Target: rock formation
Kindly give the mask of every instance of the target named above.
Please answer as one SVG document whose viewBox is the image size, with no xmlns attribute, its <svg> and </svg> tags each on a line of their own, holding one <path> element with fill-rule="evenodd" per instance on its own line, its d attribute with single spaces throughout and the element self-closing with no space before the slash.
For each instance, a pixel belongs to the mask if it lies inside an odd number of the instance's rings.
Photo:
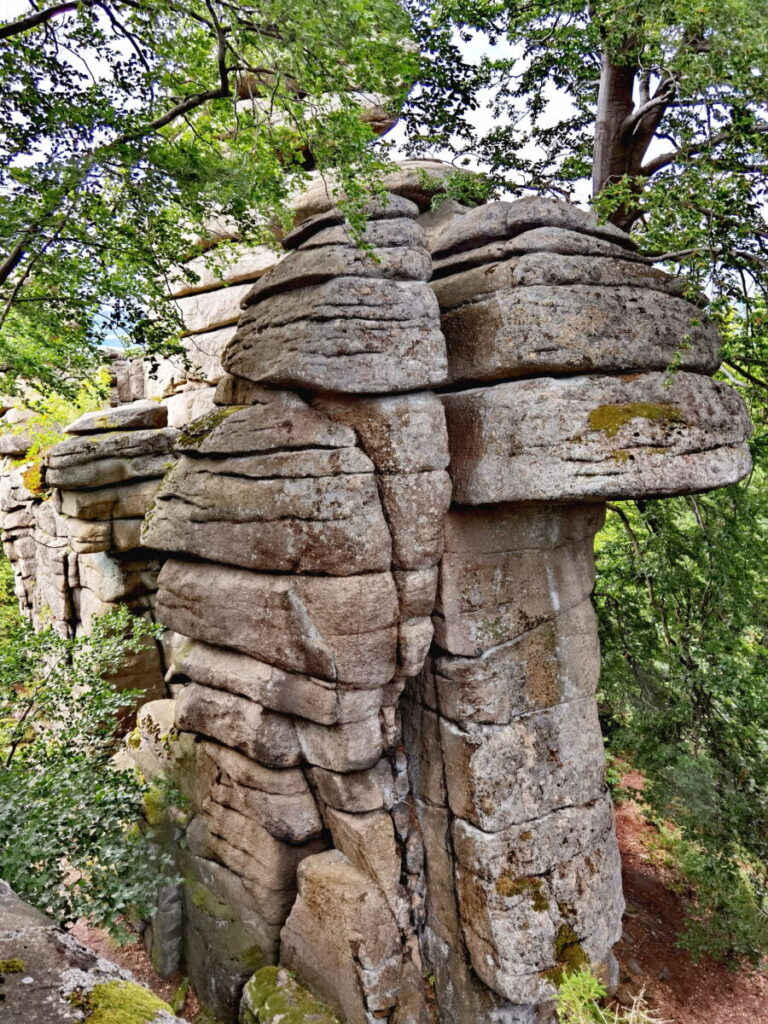
<svg viewBox="0 0 768 1024">
<path fill-rule="evenodd" d="M 46 474 L 56 497 L 49 512 L 32 514 L 18 477 L 6 476 L 0 499 L 22 599 L 32 608 L 27 567 L 45 529 L 54 580 L 70 580 L 75 557 L 78 585 L 56 583 L 76 623 L 120 600 L 168 627 L 161 654 L 170 698 L 144 706 L 136 758 L 146 774 L 170 770 L 192 804 L 182 843 L 177 820 L 167 833 L 185 882 L 164 891 L 146 933 L 155 962 L 168 972 L 183 964 L 203 1002 L 224 1019 L 236 1019 L 243 984 L 263 964 L 281 964 L 346 1022 L 549 1024 L 555 988 L 564 971 L 590 963 L 611 983 L 622 910 L 619 864 L 594 695 L 599 673 L 599 647 L 590 596 L 594 580 L 593 543 L 609 499 L 689 493 L 735 482 L 749 470 L 747 415 L 737 394 L 713 379 L 719 340 L 684 283 L 649 267 L 624 233 L 565 203 L 536 199 L 427 212 L 418 177 L 406 168 L 387 199 L 371 204 L 361 249 L 322 189 L 306 200 L 280 260 L 246 254 L 226 289 L 200 265 L 198 284 L 175 289 L 189 329 L 211 357 L 196 381 L 165 378 L 163 404 L 136 402 L 69 427 L 75 436 L 50 452 Z M 243 997 L 242 1020 L 256 1020 L 277 976 L 262 971 Z M 159 738 L 174 731 L 171 760 Z"/>
</svg>

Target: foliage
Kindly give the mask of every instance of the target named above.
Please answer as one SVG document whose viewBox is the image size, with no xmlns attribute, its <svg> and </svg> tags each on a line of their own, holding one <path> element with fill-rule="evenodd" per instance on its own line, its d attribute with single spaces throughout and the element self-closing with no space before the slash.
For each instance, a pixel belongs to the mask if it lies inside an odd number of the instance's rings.
<svg viewBox="0 0 768 1024">
<path fill-rule="evenodd" d="M 627 228 L 633 225 L 639 242 L 650 252 L 682 254 L 675 261 L 700 283 L 707 281 L 719 293 L 744 297 L 744 276 L 761 288 L 768 259 L 768 240 L 763 212 L 768 181 L 768 45 L 768 6 L 764 0 L 677 0 L 673 3 L 641 0 L 626 5 L 615 0 L 513 3 L 509 0 L 408 0 L 421 54 L 420 87 L 412 92 L 405 112 L 413 150 L 448 149 L 460 164 L 477 161 L 500 187 L 570 198 L 581 193 L 590 177 L 599 212 Z M 475 111 L 486 94 L 491 101 L 491 125 L 482 132 L 474 124 Z M 468 56 L 483 43 L 478 61 Z"/>
<path fill-rule="evenodd" d="M 19 16 L 0 19 L 0 118 L 5 128 L 0 153 L 0 391 L 10 392 L 21 378 L 61 390 L 98 360 L 98 346 L 115 333 L 147 352 L 172 351 L 181 325 L 175 306 L 165 300 L 165 286 L 173 267 L 194 253 L 193 241 L 213 220 L 231 226 L 246 242 L 272 241 L 271 225 L 286 223 L 288 194 L 307 180 L 308 170 L 338 168 L 338 182 L 354 212 L 382 166 L 371 124 L 359 116 L 373 96 L 395 112 L 416 70 L 407 17 L 396 0 L 266 0 L 257 4 L 221 0 L 80 0 L 76 4 L 44 0 Z"/>
<path fill-rule="evenodd" d="M 556 1013 L 559 1024 L 662 1024 L 658 1017 L 648 1011 L 641 995 L 636 998 L 632 1007 L 626 1011 L 602 1008 L 601 1001 L 607 996 L 605 987 L 588 968 L 575 972 L 567 973 L 560 985 L 556 1000 Z"/>
<path fill-rule="evenodd" d="M 101 368 L 89 379 L 82 382 L 72 397 L 53 392 L 34 398 L 26 395 L 24 407 L 33 414 L 27 419 L 11 425 L 7 430 L 11 433 L 31 433 L 32 442 L 25 456 L 15 461 L 15 466 L 24 467 L 23 478 L 27 489 L 33 493 L 43 494 L 41 473 L 43 457 L 51 447 L 61 441 L 63 428 L 85 413 L 98 410 L 104 405 L 109 393 L 110 375 L 106 368 Z"/>
<path fill-rule="evenodd" d="M 649 842 L 649 847 L 657 860 L 673 870 L 671 886 L 689 901 L 690 909 L 685 929 L 676 942 L 678 946 L 689 951 L 696 960 L 705 955 L 737 965 L 742 961 L 758 963 L 768 950 L 768 915 L 755 898 L 755 892 L 748 876 L 740 865 L 711 855 L 706 849 L 684 838 L 683 830 L 658 821 L 658 830 Z"/>
<path fill-rule="evenodd" d="M 130 908 L 145 912 L 151 904 L 162 868 L 158 852 L 135 824 L 141 819 L 145 787 L 133 770 L 117 770 L 111 761 L 117 745 L 117 723 L 136 705 L 137 691 L 115 691 L 109 681 L 126 656 L 146 648 L 157 629 L 123 609 L 95 620 L 91 637 L 64 639 L 50 628 L 36 635 L 24 621 L 5 629 L 0 647 L 0 874 L 26 899 L 64 924 L 82 916 L 122 937 L 125 933 L 120 919 Z"/>
</svg>

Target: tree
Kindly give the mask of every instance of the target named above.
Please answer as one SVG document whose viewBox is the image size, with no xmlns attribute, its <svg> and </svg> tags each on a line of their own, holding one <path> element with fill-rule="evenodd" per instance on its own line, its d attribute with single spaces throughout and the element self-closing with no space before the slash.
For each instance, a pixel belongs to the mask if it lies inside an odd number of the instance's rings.
<svg viewBox="0 0 768 1024">
<path fill-rule="evenodd" d="M 472 158 L 489 168 L 496 185 L 517 192 L 528 190 L 569 198 L 579 184 L 591 179 L 593 200 L 601 214 L 626 229 L 633 229 L 642 247 L 679 266 L 717 294 L 741 301 L 753 287 L 763 288 L 768 260 L 768 237 L 763 210 L 768 188 L 768 5 L 762 0 L 636 0 L 632 2 L 569 0 L 555 5 L 507 0 L 407 0 L 421 49 L 420 89 L 413 92 L 404 115 L 411 125 L 411 144 L 417 151 L 442 145 L 460 161 Z M 467 42 L 484 33 L 492 46 L 506 40 L 512 47 L 497 56 L 491 49 L 474 65 L 465 60 L 460 41 Z M 486 132 L 479 134 L 470 121 L 481 89 L 491 90 L 493 121 Z"/>
<path fill-rule="evenodd" d="M 233 221 L 243 240 L 274 242 L 273 226 L 286 223 L 288 194 L 306 180 L 309 168 L 336 168 L 352 209 L 382 161 L 370 145 L 376 131 L 360 112 L 372 99 L 396 111 L 415 70 L 415 57 L 405 44 L 409 21 L 395 0 L 267 0 L 258 4 L 233 0 L 30 0 L 28 13 L 0 21 L 0 115 L 5 131 L 0 151 L 0 391 L 10 391 L 19 377 L 59 389 L 94 365 L 99 346 L 114 332 L 147 353 L 173 349 L 181 324 L 164 294 L 169 271 L 191 254 L 193 240 L 213 217 Z"/>
</svg>

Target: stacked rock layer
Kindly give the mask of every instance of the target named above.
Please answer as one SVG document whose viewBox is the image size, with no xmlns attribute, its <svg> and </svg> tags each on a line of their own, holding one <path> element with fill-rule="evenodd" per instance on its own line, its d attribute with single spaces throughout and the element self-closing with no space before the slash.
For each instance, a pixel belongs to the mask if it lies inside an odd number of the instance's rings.
<svg viewBox="0 0 768 1024">
<path fill-rule="evenodd" d="M 196 760 L 187 869 L 207 896 L 247 928 L 260 956 L 283 963 L 348 1021 L 427 1021 L 431 973 L 439 1018 L 446 1022 L 507 1020 L 525 1024 L 550 1020 L 552 995 L 565 969 L 590 962 L 611 981 L 622 910 L 619 864 L 595 701 L 600 656 L 590 595 L 594 578 L 592 548 L 606 498 L 699 490 L 737 480 L 748 468 L 746 415 L 736 396 L 709 378 L 717 363 L 717 338 L 678 280 L 648 268 L 626 235 L 565 204 L 538 200 L 424 215 L 437 278 L 413 204 L 396 196 L 371 207 L 361 249 L 334 209 L 320 208 L 284 238 L 287 256 L 247 292 L 236 333 L 225 349 L 216 412 L 190 425 L 179 441 L 180 460 L 164 482 L 142 540 L 172 555 L 161 573 L 157 614 L 174 633 L 175 720 Z M 221 956 L 218 940 L 207 939 L 208 1002 L 229 1013 L 248 965 Z M 198 944 L 213 932 L 215 915 L 186 901 Z"/>
<path fill-rule="evenodd" d="M 182 685 L 175 707 L 176 727 L 197 737 L 191 793 L 195 815 L 187 831 L 187 870 L 208 895 L 206 908 L 188 898 L 187 918 L 203 943 L 213 930 L 210 901 L 224 902 L 249 933 L 252 954 L 291 968 L 349 1021 L 359 1021 L 425 1011 L 417 933 L 423 900 L 422 854 L 400 741 L 397 705 L 405 680 L 419 670 L 429 649 L 444 517 L 450 500 L 447 436 L 442 402 L 423 388 L 446 378 L 445 354 L 436 299 L 427 283 L 432 267 L 413 203 L 395 196 L 372 209 L 362 252 L 333 209 L 309 218 L 284 240 L 289 255 L 249 291 L 238 330 L 225 355 L 225 365 L 239 372 L 217 386 L 217 411 L 191 424 L 178 440 L 179 462 L 164 482 L 144 531 L 144 544 L 171 554 L 161 573 L 157 615 L 176 635 L 170 679 Z M 203 993 L 219 1013 L 233 1012 L 238 992 L 254 963 L 223 956 L 219 942 L 208 942 Z"/>
<path fill-rule="evenodd" d="M 163 646 L 125 670 L 124 681 L 160 698 L 144 706 L 132 755 L 147 776 L 170 770 L 191 802 L 187 820 L 173 814 L 155 835 L 174 851 L 184 884 L 164 886 L 145 936 L 159 972 L 186 971 L 203 1003 L 222 1020 L 253 1017 L 279 962 L 349 1024 L 551 1023 L 553 995 L 564 971 L 590 963 L 611 983 L 622 910 L 619 864 L 594 695 L 600 669 L 593 605 L 593 543 L 607 499 L 687 493 L 732 483 L 748 471 L 748 417 L 737 395 L 713 379 L 719 340 L 682 282 L 650 268 L 624 233 L 567 204 L 531 198 L 469 210 L 451 202 L 433 213 L 419 168 L 406 168 L 390 180 L 395 195 L 372 205 L 360 247 L 323 186 L 296 203 L 300 223 L 284 240 L 285 256 L 247 249 L 222 278 L 199 256 L 171 284 L 185 321 L 191 364 L 163 364 L 157 379 L 116 357 L 116 393 L 131 404 L 82 418 L 47 456 L 44 501 L 22 467 L 4 472 L 0 488 L 3 535 L 22 605 L 38 626 L 51 621 L 67 636 L 87 631 L 94 616 L 122 604 L 167 626 Z M 30 442 L 18 432 L 0 439 L 0 455 L 22 456 Z M 206 245 L 232 234 L 221 224 Z"/>
</svg>

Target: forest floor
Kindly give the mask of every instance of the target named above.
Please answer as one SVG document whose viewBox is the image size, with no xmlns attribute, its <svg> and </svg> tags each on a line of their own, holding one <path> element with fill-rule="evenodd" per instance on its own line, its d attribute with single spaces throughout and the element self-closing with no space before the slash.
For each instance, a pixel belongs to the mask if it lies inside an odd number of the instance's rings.
<svg viewBox="0 0 768 1024">
<path fill-rule="evenodd" d="M 683 898 L 670 887 L 669 871 L 650 852 L 655 830 L 642 815 L 637 804 L 629 800 L 616 805 L 616 825 L 622 859 L 624 891 L 627 905 L 622 939 L 616 949 L 621 971 L 617 999 L 625 1005 L 630 1005 L 637 994 L 643 990 L 649 1008 L 666 1024 L 768 1024 L 768 972 L 734 972 L 722 964 L 705 959 L 695 963 L 688 953 L 675 948 L 675 940 L 682 927 L 685 914 Z M 140 943 L 119 947 L 102 931 L 78 922 L 74 930 L 76 937 L 101 954 L 131 971 L 170 1004 L 183 979 L 179 974 L 165 980 L 156 975 Z M 194 994 L 190 992 L 181 1015 L 192 1021 L 199 1009 Z"/>
<path fill-rule="evenodd" d="M 644 819 L 636 802 L 628 800 L 616 806 L 616 827 L 621 852 L 626 908 L 622 940 L 615 950 L 621 967 L 621 982 L 617 995 L 622 1004 L 631 1005 L 632 997 L 644 988 L 648 1005 L 661 1020 L 676 1024 L 768 1024 L 768 973 L 757 971 L 735 971 L 706 957 L 695 963 L 689 954 L 674 947 L 676 936 L 682 929 L 685 913 L 683 897 L 671 889 L 669 873 L 650 853 L 656 829 Z"/>
</svg>

